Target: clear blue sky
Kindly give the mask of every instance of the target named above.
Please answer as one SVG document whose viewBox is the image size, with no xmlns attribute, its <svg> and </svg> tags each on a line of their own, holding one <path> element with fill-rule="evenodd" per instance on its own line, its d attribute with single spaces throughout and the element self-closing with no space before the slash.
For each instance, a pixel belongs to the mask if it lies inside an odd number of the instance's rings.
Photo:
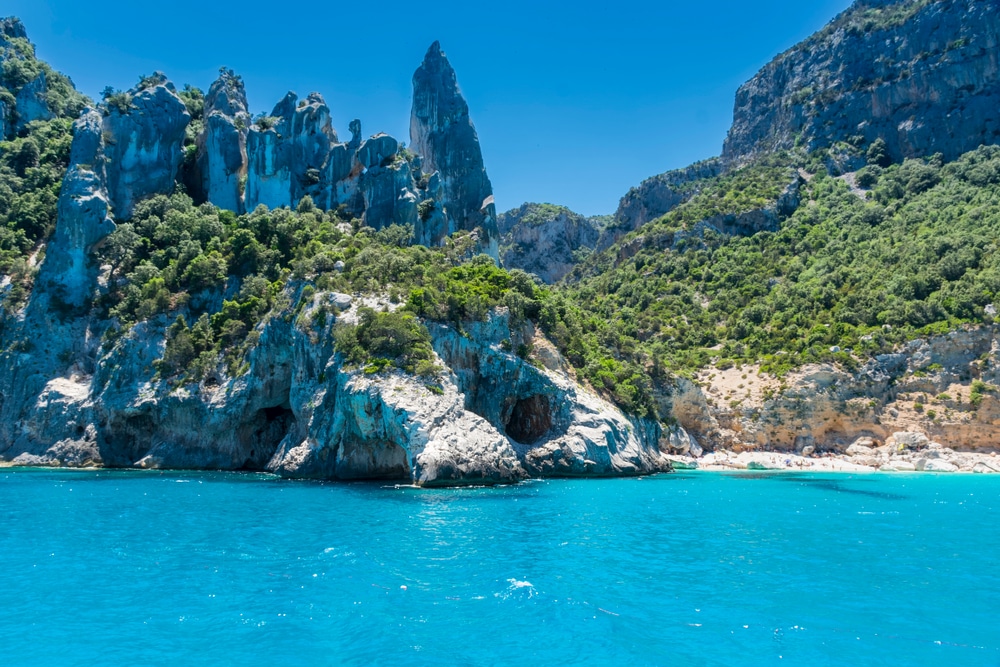
<svg viewBox="0 0 1000 667">
<path fill-rule="evenodd" d="M 565 2 L 511 0 L 501 3 L 381 1 L 374 3 L 221 2 L 184 0 L 149 2 L 110 0 L 97 4 L 68 0 L 6 0 L 0 12 L 21 16 L 41 58 L 70 76 L 81 90 L 95 98 L 105 85 L 127 89 L 142 75 L 161 69 L 178 84 L 188 83 L 207 89 L 222 64 L 244 76 L 252 112 L 268 111 L 290 89 L 303 96 L 316 89 L 327 98 L 337 130 L 344 136 L 350 119 L 360 117 L 365 135 L 382 130 L 407 141 L 412 74 L 430 43 L 439 39 L 457 72 L 480 137 L 499 209 L 506 210 L 527 201 L 559 202 L 585 214 L 611 213 L 626 190 L 646 177 L 718 154 L 731 119 L 735 89 L 775 55 L 809 35 L 850 4 L 850 0 L 742 0 Z"/>
</svg>

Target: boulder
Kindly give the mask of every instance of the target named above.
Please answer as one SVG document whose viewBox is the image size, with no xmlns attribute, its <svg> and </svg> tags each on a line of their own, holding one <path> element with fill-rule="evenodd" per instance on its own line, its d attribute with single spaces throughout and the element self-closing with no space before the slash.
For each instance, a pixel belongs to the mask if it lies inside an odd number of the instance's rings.
<svg viewBox="0 0 1000 667">
<path fill-rule="evenodd" d="M 876 452 L 872 447 L 855 443 L 846 448 L 846 454 L 850 456 L 873 456 Z"/>
<path fill-rule="evenodd" d="M 886 444 L 892 447 L 896 450 L 908 449 L 915 450 L 927 448 L 930 443 L 929 438 L 922 433 L 916 432 L 896 432 L 891 435 L 889 439 L 887 439 Z"/>
<path fill-rule="evenodd" d="M 904 472 L 912 472 L 917 470 L 916 466 L 912 463 L 907 461 L 893 461 L 882 465 L 879 469 L 881 471 Z"/>
<path fill-rule="evenodd" d="M 927 472 L 956 472 L 960 469 L 955 464 L 943 459 L 922 459 L 916 463 L 917 470 Z"/>
</svg>

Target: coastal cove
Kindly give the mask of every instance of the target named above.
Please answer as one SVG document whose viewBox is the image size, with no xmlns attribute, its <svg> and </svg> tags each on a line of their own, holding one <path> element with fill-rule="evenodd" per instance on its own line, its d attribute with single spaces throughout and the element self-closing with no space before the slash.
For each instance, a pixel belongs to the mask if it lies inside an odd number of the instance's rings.
<svg viewBox="0 0 1000 667">
<path fill-rule="evenodd" d="M 811 664 L 996 665 L 1000 657 L 1000 632 L 994 622 L 1000 575 L 994 566 L 1000 533 L 992 528 L 1000 502 L 1000 477 L 985 475 L 687 472 L 629 479 L 533 480 L 510 486 L 439 490 L 376 484 L 293 481 L 262 474 L 9 468 L 0 470 L 0 567 L 7 576 L 0 598 L 4 643 L 0 653 L 7 664 L 179 663 L 302 664 L 507 664 L 526 660 L 545 664 L 728 665 Z"/>
</svg>

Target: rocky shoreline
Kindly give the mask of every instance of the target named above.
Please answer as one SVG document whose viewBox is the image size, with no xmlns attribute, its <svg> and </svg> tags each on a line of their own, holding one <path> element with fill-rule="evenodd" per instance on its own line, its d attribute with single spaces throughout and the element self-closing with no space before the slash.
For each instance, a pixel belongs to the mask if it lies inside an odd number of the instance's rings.
<svg viewBox="0 0 1000 667">
<path fill-rule="evenodd" d="M 897 432 L 883 443 L 870 438 L 860 438 L 849 446 L 844 453 L 787 452 L 754 450 L 719 450 L 696 457 L 690 456 L 670 457 L 675 469 L 695 469 L 709 471 L 753 470 L 780 471 L 852 472 L 910 472 L 1000 474 L 1000 454 L 996 451 L 959 451 L 930 440 L 925 434 L 917 432 Z"/>
</svg>

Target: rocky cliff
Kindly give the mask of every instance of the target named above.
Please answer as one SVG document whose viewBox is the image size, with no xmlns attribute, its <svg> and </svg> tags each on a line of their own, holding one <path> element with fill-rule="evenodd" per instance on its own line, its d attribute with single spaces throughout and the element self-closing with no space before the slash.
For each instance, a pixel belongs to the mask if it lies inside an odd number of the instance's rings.
<svg viewBox="0 0 1000 667">
<path fill-rule="evenodd" d="M 205 99 L 204 116 L 205 129 L 198 138 L 197 149 L 197 164 L 203 196 L 218 207 L 237 212 L 243 212 L 243 180 L 247 174 L 247 134 L 251 121 L 242 78 L 230 70 L 223 70 L 217 80 L 211 85 Z"/>
<path fill-rule="evenodd" d="M 0 440 L 0 458 L 18 465 L 104 466 L 199 469 L 268 469 L 285 476 L 324 479 L 384 479 L 430 486 L 513 482 L 530 475 L 587 476 L 638 474 L 670 470 L 670 464 L 660 447 L 662 431 L 658 423 L 628 418 L 610 404 L 579 388 L 564 372 L 537 368 L 503 349 L 501 342 L 533 333 L 511 328 L 506 313 L 499 311 L 483 324 L 469 323 L 465 334 L 442 324 L 431 328 L 438 361 L 445 370 L 430 382 L 400 372 L 372 375 L 349 365 L 333 349 L 331 331 L 337 322 L 356 319 L 358 306 L 380 304 L 343 295 L 314 292 L 296 318 L 293 312 L 278 313 L 260 326 L 257 346 L 249 353 L 247 373 L 235 378 L 212 375 L 198 384 L 178 386 L 158 376 L 153 362 L 164 354 L 164 319 L 138 325 L 111 347 L 89 349 L 90 361 L 67 364 L 48 378 L 35 376 L 37 397 L 22 403 L 16 423 Z M 344 308 L 337 317 L 317 327 L 313 312 L 335 302 Z M 18 363 L 29 366 L 44 351 L 22 353 Z M 80 333 L 77 329 L 56 328 L 62 338 Z"/>
<path fill-rule="evenodd" d="M 0 139 L 11 136 L 15 132 L 23 132 L 30 122 L 50 120 L 59 116 L 76 117 L 86 104 L 86 98 L 77 92 L 67 77 L 53 70 L 45 63 L 35 58 L 34 47 L 28 39 L 25 27 L 18 18 L 0 18 Z"/>
<path fill-rule="evenodd" d="M 546 283 L 551 284 L 559 281 L 596 246 L 603 226 L 602 220 L 582 216 L 564 207 L 547 204 L 526 203 L 520 207 L 502 214 L 498 217 L 498 227 L 501 237 L 501 258 L 505 267 L 520 269 L 536 275 Z"/>
<path fill-rule="evenodd" d="M 182 147 L 190 115 L 172 83 L 161 73 L 157 73 L 126 93 L 128 104 L 121 106 L 107 105 L 103 127 L 106 134 L 104 156 L 107 161 L 107 185 L 116 219 L 129 220 L 136 202 L 155 194 L 172 192 L 177 182 L 184 157 Z"/>
<path fill-rule="evenodd" d="M 242 271 L 239 257 L 224 258 L 219 250 L 227 232 L 216 226 L 211 239 L 164 205 L 185 169 L 193 169 L 205 200 L 222 208 L 290 207 L 312 198 L 302 211 L 246 214 L 233 228 L 249 245 L 274 258 L 283 250 L 259 245 L 251 230 L 255 220 L 296 222 L 301 233 L 311 224 L 333 241 L 353 233 L 326 207 L 361 216 L 358 246 L 377 256 L 371 230 L 397 223 L 412 226 L 415 242 L 441 244 L 452 231 L 467 230 L 481 240 L 455 252 L 454 267 L 476 246 L 495 249 L 496 236 L 489 187 L 466 106 L 440 49 L 431 49 L 432 81 L 417 77 L 415 94 L 421 110 L 439 103 L 450 111 L 419 131 L 432 156 L 429 165 L 384 133 L 361 140 L 360 122 L 351 123 L 351 141 L 340 143 L 323 98 L 314 92 L 301 102 L 290 92 L 269 115 L 250 124 L 241 79 L 226 69 L 207 94 L 200 134 L 184 158 L 193 113 L 166 77 L 156 73 L 125 93 L 110 91 L 103 106 L 86 109 L 75 122 L 67 167 L 58 199 L 56 225 L 26 304 L 0 312 L 0 461 L 31 465 L 270 470 L 285 476 L 324 479 L 385 479 L 422 485 L 504 483 L 535 475 L 583 476 L 641 474 L 671 469 L 660 443 L 671 439 L 658 422 L 632 418 L 575 382 L 552 347 L 524 316 L 497 305 L 473 318 L 427 319 L 432 357 L 420 374 L 349 362 L 335 343 L 335 328 L 358 324 L 362 307 L 391 312 L 400 307 L 398 295 L 340 293 L 316 286 L 336 281 L 346 262 L 329 257 L 292 269 L 238 278 L 219 274 L 228 266 Z M 226 347 L 202 354 L 205 369 L 196 377 L 166 364 L 179 332 L 190 335 L 185 318 L 241 347 L 236 366 L 222 362 Z M 138 317 L 115 302 L 160 289 Z M 535 365 L 513 350 L 548 349 L 549 368 Z M 164 244 L 158 234 L 172 224 L 176 236 Z M 218 224 L 218 210 L 209 206 L 198 209 Z M 163 287 L 169 283 L 184 286 L 170 298 Z M 243 297 L 249 283 L 258 286 L 255 296 Z M 145 246 L 157 244 L 163 253 L 150 255 Z M 19 39 L 18 24 L 2 24 Z M 208 272 L 192 279 L 192 265 Z M 478 264 L 506 276 L 488 261 Z M 256 230 L 266 240 L 273 229 Z M 253 321 L 242 311 L 254 307 Z"/>
<path fill-rule="evenodd" d="M 599 249 L 607 248 L 629 232 L 639 229 L 643 225 L 669 212 L 689 199 L 698 192 L 698 181 L 718 177 L 723 171 L 723 164 L 721 160 L 714 158 L 697 163 L 685 168 L 666 172 L 645 180 L 638 186 L 633 188 L 621 199 L 612 224 L 608 225 L 598 244 Z"/>
<path fill-rule="evenodd" d="M 882 138 L 892 158 L 915 157 L 941 153 L 949 160 L 982 144 L 994 144 L 1000 136 L 1000 123 L 995 112 L 1000 100 L 1000 8 L 994 0 L 859 0 L 817 34 L 775 58 L 737 91 L 733 125 L 724 144 L 723 159 L 728 163 L 742 163 L 763 154 L 800 145 L 810 149 L 830 146 L 837 142 L 866 143 Z"/>
<path fill-rule="evenodd" d="M 708 449 L 720 451 L 719 455 L 703 459 L 701 450 L 690 460 L 704 464 L 743 467 L 756 460 L 758 467 L 787 467 L 786 459 L 803 468 L 820 464 L 825 456 L 837 455 L 857 467 L 909 470 L 1000 472 L 996 453 L 1000 448 L 1000 331 L 994 326 L 961 329 L 942 336 L 913 340 L 897 353 L 880 355 L 853 372 L 828 364 L 808 365 L 780 379 L 760 372 L 757 366 L 704 370 L 693 381 L 679 380 L 672 391 L 661 396 L 661 407 Z M 786 456 L 768 457 L 762 452 L 780 452 Z M 691 454 L 682 447 L 673 449 L 676 454 Z"/>
</svg>

